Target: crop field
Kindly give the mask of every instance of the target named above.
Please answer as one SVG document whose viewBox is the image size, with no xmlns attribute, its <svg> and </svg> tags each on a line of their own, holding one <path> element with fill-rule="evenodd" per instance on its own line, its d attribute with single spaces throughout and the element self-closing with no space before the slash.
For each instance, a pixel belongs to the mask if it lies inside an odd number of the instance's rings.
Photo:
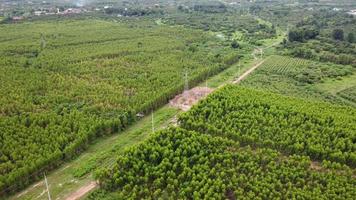
<svg viewBox="0 0 356 200">
<path fill-rule="evenodd" d="M 264 69 L 274 74 L 286 75 L 295 76 L 297 73 L 302 71 L 302 69 L 307 67 L 311 64 L 310 61 L 303 59 L 292 59 L 288 57 L 277 56 L 273 56 L 267 60 L 264 64 Z"/>
<path fill-rule="evenodd" d="M 315 86 L 324 82 L 351 76 L 355 73 L 355 69 L 350 66 L 336 65 L 336 64 L 316 62 L 304 59 L 273 55 L 267 58 L 263 64 L 249 77 L 242 82 L 243 86 L 266 90 L 279 93 L 286 95 L 306 98 L 311 99 L 329 101 L 334 103 L 345 104 L 345 102 L 337 98 L 333 95 L 328 94 L 326 91 L 321 90 Z"/>
<path fill-rule="evenodd" d="M 0 191 L 7 193 L 19 189 L 38 177 L 38 173 L 55 167 L 66 159 L 70 159 L 83 150 L 94 138 L 122 130 L 135 120 L 136 113 L 149 111 L 167 102 L 169 98 L 181 91 L 184 85 L 183 74 L 188 71 L 190 86 L 195 84 L 211 75 L 228 67 L 223 55 L 228 54 L 231 50 L 214 37 L 197 30 L 160 26 L 140 21 L 127 23 L 88 19 L 82 20 L 38 21 L 29 23 L 7 24 L 0 25 L 0 95 Z"/>
<path fill-rule="evenodd" d="M 345 167 L 341 170 L 327 169 L 327 165 L 319 166 L 317 170 L 313 168 L 309 158 L 302 156 L 284 156 L 276 151 L 269 149 L 254 149 L 241 147 L 238 142 L 219 137 L 204 134 L 179 128 L 170 128 L 162 131 L 154 135 L 141 145 L 126 151 L 123 155 L 119 156 L 113 168 L 103 170 L 98 174 L 102 189 L 91 194 L 87 199 L 182 199 L 293 199 L 352 199 L 355 195 L 356 180 L 352 177 L 352 171 Z"/>
<path fill-rule="evenodd" d="M 229 85 L 211 95 L 189 111 L 182 114 L 179 120 L 182 127 L 186 129 L 229 138 L 240 142 L 241 144 L 274 148 L 282 152 L 289 154 L 294 154 L 307 155 L 316 160 L 329 160 L 350 165 L 351 166 L 356 166 L 356 153 L 354 145 L 356 126 L 355 122 L 356 118 L 356 109 L 350 107 L 338 106 L 327 103 L 309 101 L 288 97 L 266 92 Z"/>
</svg>

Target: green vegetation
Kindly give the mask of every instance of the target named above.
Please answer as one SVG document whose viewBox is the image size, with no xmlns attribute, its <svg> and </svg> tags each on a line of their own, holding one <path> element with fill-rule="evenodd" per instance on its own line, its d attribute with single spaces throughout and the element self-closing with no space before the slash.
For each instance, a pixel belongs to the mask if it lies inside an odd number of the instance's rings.
<svg viewBox="0 0 356 200">
<path fill-rule="evenodd" d="M 356 103 L 356 86 L 355 86 L 348 88 L 337 93 L 337 94 L 346 99 L 355 103 Z"/>
<path fill-rule="evenodd" d="M 348 103 L 330 94 L 326 91 L 318 89 L 317 85 L 336 79 L 340 79 L 350 77 L 355 73 L 355 69 L 350 66 L 338 65 L 330 63 L 324 63 L 316 62 L 304 59 L 287 57 L 285 56 L 278 56 L 274 55 L 267 58 L 263 64 L 252 74 L 247 79 L 242 82 L 243 86 L 261 89 L 275 92 L 290 96 L 302 97 L 305 98 L 319 100 L 323 100 L 340 104 L 348 104 Z"/>
<path fill-rule="evenodd" d="M 356 53 L 356 43 L 354 43 L 354 34 L 356 31 L 356 20 L 354 16 L 329 10 L 322 10 L 322 11 L 315 13 L 311 16 L 305 18 L 297 23 L 295 28 L 289 32 L 289 42 L 283 45 L 287 50 L 288 54 L 298 57 L 306 58 L 326 62 L 333 62 L 338 64 L 351 65 L 356 66 L 356 61 L 355 57 Z"/>
<path fill-rule="evenodd" d="M 256 19 L 252 16 L 241 16 L 234 11 L 222 13 L 181 12 L 174 14 L 169 15 L 165 20 L 167 24 L 176 25 L 184 25 L 184 26 L 207 31 L 218 32 L 228 39 L 232 40 L 237 39 L 240 41 L 249 42 L 250 44 L 261 45 L 260 40 L 271 38 L 275 38 L 277 36 L 275 27 L 271 27 L 263 23 L 260 23 L 258 19 Z"/>
<path fill-rule="evenodd" d="M 352 95 L 353 91 L 351 89 L 356 87 L 356 74 L 353 74 L 353 75 L 331 80 L 328 80 L 322 83 L 315 84 L 312 88 L 316 90 L 320 91 L 329 96 L 333 97 L 334 99 L 338 99 L 341 101 L 346 102 L 351 105 L 356 106 L 355 102 L 356 98 L 356 97 Z"/>
<path fill-rule="evenodd" d="M 336 106 L 327 103 L 313 102 L 281 96 L 271 93 L 242 88 L 230 85 L 216 92 L 186 113 L 182 114 L 180 121 L 181 126 L 189 130 L 195 130 L 202 133 L 221 136 L 233 139 L 247 145 L 270 147 L 289 154 L 294 154 L 307 155 L 317 160 L 329 160 L 347 164 L 351 166 L 356 166 L 356 153 L 354 145 L 356 126 L 355 122 L 356 118 L 356 109 L 348 107 Z"/>
<path fill-rule="evenodd" d="M 178 128 L 172 128 L 157 133 L 141 145 L 130 149 L 120 156 L 113 168 L 99 171 L 99 178 L 101 187 L 109 191 L 116 190 L 114 194 L 107 195 L 105 190 L 100 190 L 90 195 L 88 199 L 210 199 L 293 199 L 353 199 L 356 194 L 354 189 L 356 185 L 355 179 L 351 177 L 351 171 L 346 169 L 342 171 L 328 170 L 321 172 L 311 169 L 311 162 L 307 157 L 297 156 L 284 157 L 278 152 L 268 149 L 261 149 L 241 148 L 238 143 L 230 140 L 211 136 Z"/>
<path fill-rule="evenodd" d="M 345 13 L 356 4 L 351 0 L 296 1 L 284 0 L 271 1 L 199 0 L 86 1 L 78 0 L 60 1 L 24 0 L 10 1 L 1 2 L 0 18 L 0 198 L 20 189 L 47 174 L 53 199 L 65 199 L 71 193 L 94 181 L 93 172 L 97 171 L 101 187 L 90 195 L 89 199 L 285 199 L 354 199 L 356 155 L 355 149 L 356 109 L 345 105 L 356 106 L 355 51 L 355 16 Z M 180 117 L 178 128 L 170 128 L 151 135 L 150 115 L 135 123 L 142 116 L 154 111 L 184 89 L 184 73 L 189 73 L 189 86 L 202 85 L 217 89 L 235 79 L 255 63 L 264 63 L 239 83 L 245 87 L 225 86 Z M 45 199 L 44 182 L 38 182 L 10 199 Z M 167 126 L 178 111 L 166 106 L 155 112 L 156 130 Z M 270 92 L 275 92 L 292 97 L 281 96 Z"/>
<path fill-rule="evenodd" d="M 138 145 L 152 134 L 151 117 L 150 114 L 132 125 L 121 133 L 99 138 L 93 141 L 85 152 L 73 160 L 67 163 L 46 176 L 50 185 L 50 190 L 52 199 L 64 199 L 71 193 L 88 184 L 94 180 L 93 173 L 97 168 L 112 166 L 115 162 L 118 155 L 122 154 L 125 150 L 135 145 Z M 176 109 L 165 106 L 154 112 L 154 119 L 155 129 L 158 130 L 165 127 L 170 124 L 170 120 L 179 112 Z M 37 183 L 26 188 L 27 193 L 22 193 L 22 195 L 16 194 L 8 199 L 20 200 L 33 199 L 40 196 L 40 199 L 47 199 L 46 195 L 42 193 L 45 186 Z"/>
<path fill-rule="evenodd" d="M 0 78 L 2 82 L 0 90 L 0 173 L 0 191 L 10 192 L 21 188 L 38 177 L 38 173 L 55 167 L 65 159 L 70 159 L 87 147 L 90 141 L 99 136 L 110 134 L 121 130 L 134 121 L 137 112 L 147 112 L 165 103 L 174 95 L 183 90 L 183 71 L 189 71 L 190 85 L 194 85 L 207 77 L 228 67 L 224 54 L 232 51 L 230 46 L 226 46 L 214 37 L 199 31 L 155 25 L 150 23 L 129 21 L 117 23 L 97 20 L 61 20 L 48 22 L 42 21 L 27 23 L 1 25 L 0 66 Z"/>
</svg>

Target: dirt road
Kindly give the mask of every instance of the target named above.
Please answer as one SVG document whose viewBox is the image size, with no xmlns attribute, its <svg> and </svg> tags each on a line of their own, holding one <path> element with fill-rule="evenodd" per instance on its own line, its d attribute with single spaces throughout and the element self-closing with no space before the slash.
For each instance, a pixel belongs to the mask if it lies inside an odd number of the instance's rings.
<svg viewBox="0 0 356 200">
<path fill-rule="evenodd" d="M 258 63 L 251 68 L 245 72 L 240 76 L 231 83 L 237 84 L 239 83 L 244 79 L 251 73 L 261 65 L 263 64 L 265 60 L 262 60 L 262 61 Z"/>
<path fill-rule="evenodd" d="M 66 199 L 67 200 L 77 200 L 84 196 L 85 195 L 89 192 L 96 188 L 98 185 L 96 181 L 93 181 L 89 183 L 89 184 L 82 187 L 68 196 Z"/>
</svg>

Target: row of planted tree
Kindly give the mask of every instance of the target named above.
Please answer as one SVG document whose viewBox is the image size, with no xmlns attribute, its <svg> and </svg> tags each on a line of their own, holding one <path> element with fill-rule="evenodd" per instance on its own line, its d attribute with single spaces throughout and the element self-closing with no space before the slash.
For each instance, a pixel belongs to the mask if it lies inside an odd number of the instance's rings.
<svg viewBox="0 0 356 200">
<path fill-rule="evenodd" d="M 356 180 L 352 175 L 352 170 L 345 166 L 336 170 L 330 163 L 326 162 L 318 171 L 314 170 L 308 157 L 295 155 L 291 156 L 285 156 L 274 150 L 263 148 L 254 149 L 249 147 L 241 147 L 238 142 L 225 138 L 212 136 L 201 132 L 190 131 L 180 128 L 170 128 L 157 133 L 142 144 L 128 150 L 124 154 L 120 155 L 114 167 L 100 170 L 96 173 L 102 189 L 90 194 L 89 199 L 177 199 L 354 199 L 355 193 Z"/>
</svg>

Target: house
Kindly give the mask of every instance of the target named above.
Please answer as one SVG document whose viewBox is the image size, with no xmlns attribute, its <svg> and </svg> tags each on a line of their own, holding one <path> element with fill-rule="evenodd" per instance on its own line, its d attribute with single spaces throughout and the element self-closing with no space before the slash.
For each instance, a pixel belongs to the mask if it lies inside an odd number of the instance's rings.
<svg viewBox="0 0 356 200">
<path fill-rule="evenodd" d="M 351 10 L 348 12 L 347 13 L 351 15 L 356 15 L 356 8 L 355 10 Z"/>
<path fill-rule="evenodd" d="M 37 16 L 41 16 L 39 15 L 45 14 L 44 11 L 34 11 L 34 15 Z"/>
<path fill-rule="evenodd" d="M 12 20 L 15 21 L 19 21 L 24 19 L 24 17 L 22 16 L 16 16 L 12 17 Z"/>
</svg>

